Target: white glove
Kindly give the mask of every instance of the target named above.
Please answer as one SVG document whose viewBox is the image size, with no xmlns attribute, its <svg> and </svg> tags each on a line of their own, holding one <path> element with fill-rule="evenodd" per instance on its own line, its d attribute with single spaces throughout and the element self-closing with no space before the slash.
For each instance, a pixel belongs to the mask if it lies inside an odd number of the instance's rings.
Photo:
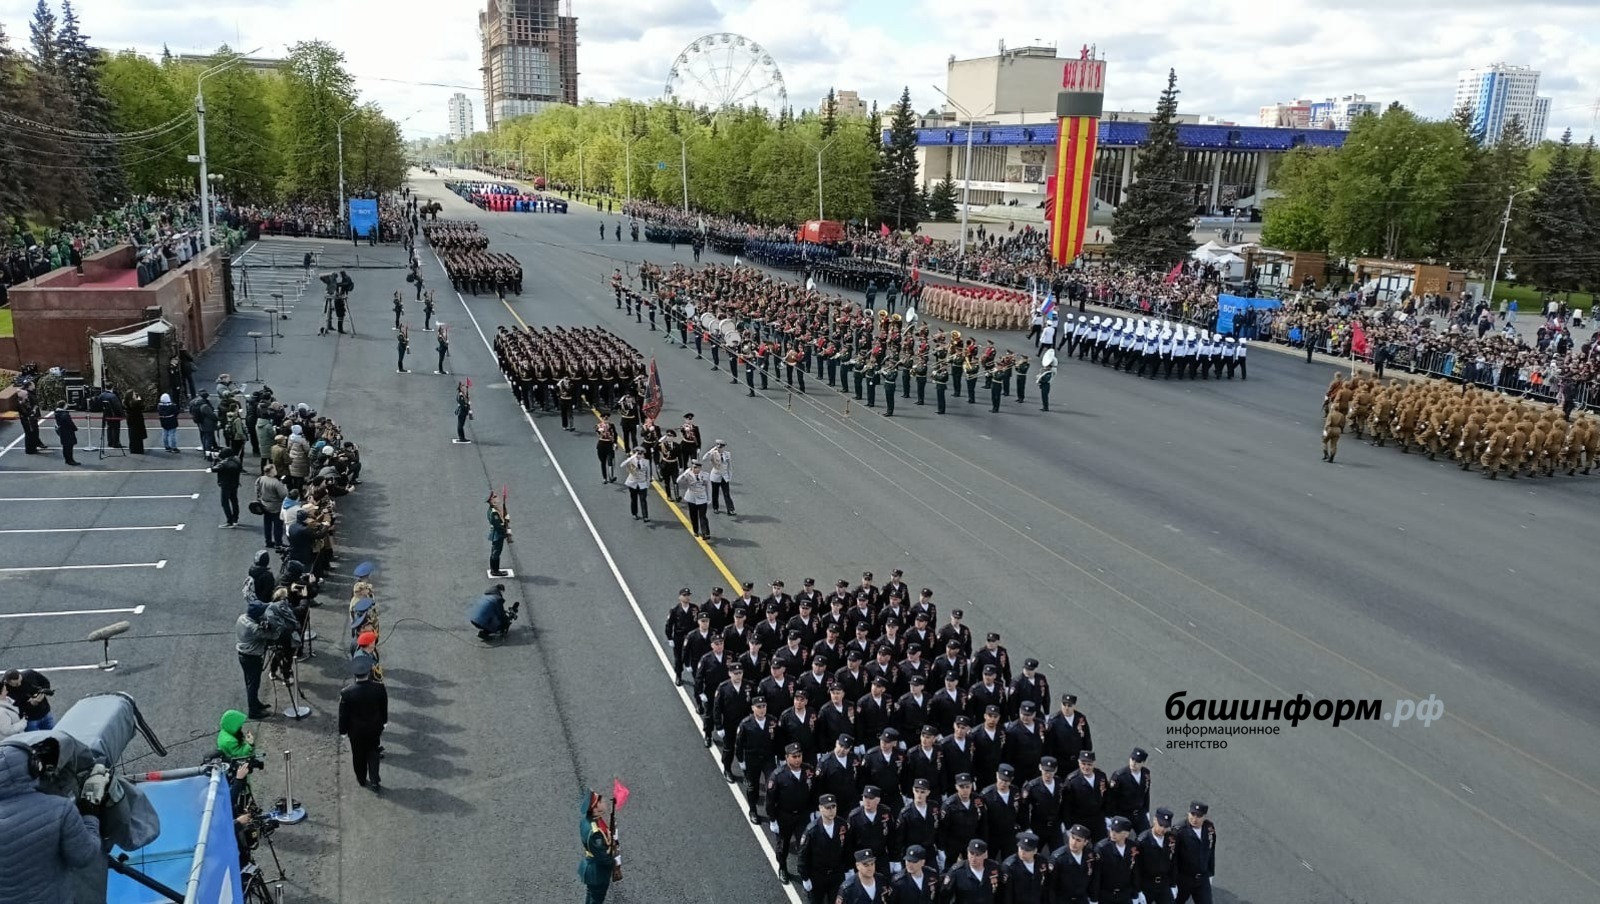
<svg viewBox="0 0 1600 904">
<path fill-rule="evenodd" d="M 707 696 L 703 693 L 698 695 L 698 698 L 702 704 L 703 703 L 707 702 Z"/>
<path fill-rule="evenodd" d="M 741 773 L 748 775 L 749 771 L 744 761 L 739 761 L 738 763 Z"/>
<path fill-rule="evenodd" d="M 622 865 L 622 856 L 619 854 L 614 857 L 614 864 L 619 867 Z"/>
<path fill-rule="evenodd" d="M 1134 897 L 1133 904 L 1146 904 L 1146 900 L 1143 894 L 1141 893 Z"/>
<path fill-rule="evenodd" d="M 898 877 L 904 873 L 904 865 L 900 862 L 895 862 L 890 865 L 892 875 Z"/>
<path fill-rule="evenodd" d="M 1177 886 L 1173 886 L 1169 888 L 1169 892 L 1171 899 L 1176 900 L 1177 896 Z"/>
<path fill-rule="evenodd" d="M 776 835 L 779 831 L 778 827 L 778 823 L 775 821 L 770 821 L 768 825 L 769 829 L 772 833 Z"/>
<path fill-rule="evenodd" d="M 810 892 L 812 888 L 812 884 L 810 880 L 802 880 L 802 886 L 805 891 Z"/>
<path fill-rule="evenodd" d="M 714 735 L 715 739 L 719 742 L 723 741 L 725 738 L 725 730 L 715 730 Z"/>
<path fill-rule="evenodd" d="M 93 767 L 89 775 L 83 783 L 80 793 L 80 799 L 91 806 L 98 807 L 104 803 L 112 777 L 105 765 L 97 763 Z"/>
</svg>

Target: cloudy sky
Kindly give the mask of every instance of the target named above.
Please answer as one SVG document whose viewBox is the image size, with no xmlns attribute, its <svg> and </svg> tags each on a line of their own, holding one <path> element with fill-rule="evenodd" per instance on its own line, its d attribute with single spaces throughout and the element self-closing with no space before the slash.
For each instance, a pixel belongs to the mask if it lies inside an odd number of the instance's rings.
<svg viewBox="0 0 1600 904">
<path fill-rule="evenodd" d="M 886 105 L 908 84 L 918 110 L 938 105 L 946 58 L 992 55 L 1002 39 L 1010 46 L 1054 42 L 1073 55 L 1082 43 L 1095 43 L 1108 60 L 1108 108 L 1149 110 L 1170 66 L 1178 71 L 1182 110 L 1253 123 L 1258 106 L 1282 100 L 1361 93 L 1379 101 L 1397 100 L 1431 117 L 1448 115 L 1458 69 L 1497 62 L 1531 64 L 1542 71 L 1541 93 L 1552 97 L 1551 136 L 1570 126 L 1580 138 L 1596 131 L 1600 97 L 1600 21 L 1595 0 L 1277 0 L 1269 4 L 1198 4 L 1184 0 L 1078 5 L 1046 17 L 1038 0 L 570 0 L 579 21 L 580 94 L 602 100 L 659 96 L 674 57 L 693 39 L 712 32 L 740 33 L 762 44 L 779 63 L 794 106 L 812 108 L 831 85 Z M 472 0 L 254 0 L 139 0 L 78 0 L 83 27 L 101 47 L 158 53 L 164 41 L 175 53 L 211 51 L 221 44 L 277 56 L 296 40 L 320 38 L 341 47 L 366 99 L 377 101 L 413 137 L 445 132 L 447 98 L 459 88 L 472 97 L 478 128 L 483 126 L 476 13 L 485 3 Z M 0 19 L 15 44 L 24 44 L 34 0 L 0 0 Z"/>
</svg>

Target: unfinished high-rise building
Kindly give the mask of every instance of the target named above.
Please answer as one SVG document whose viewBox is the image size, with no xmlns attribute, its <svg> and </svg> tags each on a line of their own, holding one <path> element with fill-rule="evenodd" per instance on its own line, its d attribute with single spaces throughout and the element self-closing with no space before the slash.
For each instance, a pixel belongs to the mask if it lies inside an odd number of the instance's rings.
<svg viewBox="0 0 1600 904">
<path fill-rule="evenodd" d="M 492 130 L 501 122 L 522 115 L 537 113 L 553 104 L 577 105 L 577 19 L 571 15 L 570 0 L 504 0 L 489 0 L 486 10 L 479 14 L 484 92 L 484 111 L 488 128 Z"/>
</svg>

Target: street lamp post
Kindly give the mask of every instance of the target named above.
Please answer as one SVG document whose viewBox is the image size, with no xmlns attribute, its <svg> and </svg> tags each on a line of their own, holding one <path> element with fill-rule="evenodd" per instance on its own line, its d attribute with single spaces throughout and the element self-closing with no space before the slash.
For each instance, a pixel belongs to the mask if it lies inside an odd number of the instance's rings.
<svg viewBox="0 0 1600 904">
<path fill-rule="evenodd" d="M 340 222 L 348 224 L 347 201 L 345 191 L 344 164 L 342 129 L 345 122 L 359 113 L 360 109 L 352 111 L 337 122 L 336 129 L 338 156 L 339 186 L 339 212 Z"/>
<path fill-rule="evenodd" d="M 801 142 L 816 155 L 817 169 L 818 220 L 824 219 L 823 198 L 823 174 L 822 165 L 823 155 L 827 148 L 844 133 L 836 132 L 834 136 L 819 146 L 811 143 L 802 138 Z"/>
<path fill-rule="evenodd" d="M 1484 301 L 1492 307 L 1494 303 L 1494 293 L 1503 255 L 1506 250 L 1505 246 L 1514 199 L 1519 195 L 1534 190 L 1533 188 L 1527 188 L 1514 192 L 1509 196 L 1502 222 L 1502 231 L 1487 296 Z"/>
<path fill-rule="evenodd" d="M 239 62 L 243 57 L 252 55 L 263 48 L 259 47 L 240 56 L 234 56 L 202 72 L 197 79 L 196 98 L 198 153 L 194 162 L 198 163 L 199 168 L 198 172 L 202 211 L 202 243 L 205 248 L 211 246 L 211 226 L 212 216 L 206 144 L 206 112 L 203 85 L 205 79 Z"/>
<path fill-rule="evenodd" d="M 968 220 L 968 202 L 970 191 L 973 133 L 976 118 L 961 105 L 956 102 L 943 89 L 933 86 L 935 91 L 945 98 L 947 102 L 967 119 L 968 123 L 965 151 L 958 255 L 964 259 Z M 993 104 L 985 108 L 984 112 L 992 112 Z"/>
<path fill-rule="evenodd" d="M 583 158 L 583 149 L 594 140 L 592 136 L 579 144 L 577 150 L 580 181 L 579 194 L 581 199 L 586 191 L 586 185 Z"/>
</svg>

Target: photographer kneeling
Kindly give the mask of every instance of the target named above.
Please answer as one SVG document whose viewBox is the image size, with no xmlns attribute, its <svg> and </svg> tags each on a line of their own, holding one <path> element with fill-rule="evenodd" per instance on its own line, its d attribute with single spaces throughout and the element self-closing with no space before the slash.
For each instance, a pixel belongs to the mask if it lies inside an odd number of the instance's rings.
<svg viewBox="0 0 1600 904">
<path fill-rule="evenodd" d="M 497 584 L 483 595 L 475 605 L 470 620 L 471 624 L 478 629 L 478 637 L 482 640 L 503 638 L 508 632 L 520 606 L 520 601 L 512 604 L 508 612 L 505 604 L 504 595 L 505 585 Z"/>
</svg>

